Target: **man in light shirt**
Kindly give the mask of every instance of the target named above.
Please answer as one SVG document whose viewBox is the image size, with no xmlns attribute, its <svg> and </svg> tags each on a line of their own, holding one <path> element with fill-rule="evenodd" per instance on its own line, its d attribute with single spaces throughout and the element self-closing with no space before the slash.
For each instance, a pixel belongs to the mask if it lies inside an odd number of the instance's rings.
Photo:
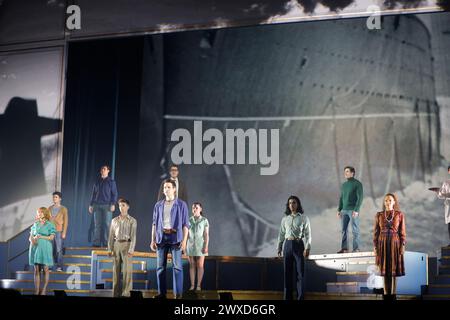
<svg viewBox="0 0 450 320">
<path fill-rule="evenodd" d="M 181 298 L 183 290 L 183 272 L 181 254 L 185 251 L 188 233 L 189 223 L 187 204 L 179 198 L 175 198 L 176 190 L 176 182 L 168 178 L 163 185 L 164 199 L 157 202 L 154 207 L 153 214 L 152 235 L 150 247 L 152 251 L 157 251 L 157 276 L 158 294 L 153 298 L 160 299 L 165 299 L 167 291 L 166 286 L 166 274 L 167 256 L 170 251 L 173 265 L 173 290 L 175 299 Z"/>
<path fill-rule="evenodd" d="M 112 220 L 108 240 L 108 251 L 110 256 L 113 256 L 113 297 L 129 297 L 132 289 L 132 260 L 136 242 L 137 221 L 127 213 L 131 205 L 128 200 L 122 198 L 118 200 L 120 215 Z M 120 288 L 120 275 L 121 271 L 123 275 L 122 290 Z"/>
<path fill-rule="evenodd" d="M 305 215 L 298 197 L 294 196 L 290 196 L 286 205 L 285 215 L 282 219 L 278 238 L 278 257 L 284 256 L 284 300 L 292 300 L 293 286 L 293 274 L 295 273 L 297 296 L 298 301 L 303 299 L 303 291 L 304 259 L 309 256 L 311 245 L 311 231 L 309 218 Z"/>
</svg>

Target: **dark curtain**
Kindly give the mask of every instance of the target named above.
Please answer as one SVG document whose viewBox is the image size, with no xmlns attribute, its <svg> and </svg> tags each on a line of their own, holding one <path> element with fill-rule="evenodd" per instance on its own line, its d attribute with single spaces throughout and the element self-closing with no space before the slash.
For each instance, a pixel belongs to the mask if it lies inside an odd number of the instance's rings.
<svg viewBox="0 0 450 320">
<path fill-rule="evenodd" d="M 139 117 L 143 38 L 132 38 L 116 40 L 71 43 L 69 47 L 64 124 L 64 142 L 62 176 L 63 204 L 69 208 L 69 229 L 65 246 L 89 246 L 89 241 L 92 216 L 87 212 L 93 184 L 103 163 L 112 166 L 111 176 L 116 179 L 119 195 L 130 198 L 136 188 L 131 182 L 136 175 L 136 166 L 133 162 L 136 157 L 136 140 L 138 136 L 138 127 L 134 125 Z"/>
</svg>

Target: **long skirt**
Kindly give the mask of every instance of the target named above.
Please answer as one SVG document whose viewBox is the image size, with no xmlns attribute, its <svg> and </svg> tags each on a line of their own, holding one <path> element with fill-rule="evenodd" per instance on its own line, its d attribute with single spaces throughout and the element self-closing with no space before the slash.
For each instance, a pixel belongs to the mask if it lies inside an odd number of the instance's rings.
<svg viewBox="0 0 450 320">
<path fill-rule="evenodd" d="M 377 249 L 376 264 L 378 266 L 381 276 L 390 276 L 399 277 L 405 275 L 404 256 L 401 252 L 401 245 L 399 237 L 397 233 L 389 232 L 381 232 L 377 245 Z"/>
</svg>

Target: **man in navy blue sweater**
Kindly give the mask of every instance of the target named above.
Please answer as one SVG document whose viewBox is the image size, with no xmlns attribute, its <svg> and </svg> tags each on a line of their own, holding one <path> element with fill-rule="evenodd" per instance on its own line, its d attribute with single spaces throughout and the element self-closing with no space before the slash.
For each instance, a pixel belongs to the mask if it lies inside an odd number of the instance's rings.
<svg viewBox="0 0 450 320">
<path fill-rule="evenodd" d="M 100 170 L 100 176 L 95 183 L 93 189 L 89 209 L 89 213 L 94 215 L 94 231 L 93 246 L 96 247 L 107 246 L 108 235 L 112 218 L 112 214 L 115 210 L 115 204 L 118 198 L 118 193 L 116 183 L 114 180 L 109 177 L 110 167 L 106 165 L 103 165 Z"/>
</svg>

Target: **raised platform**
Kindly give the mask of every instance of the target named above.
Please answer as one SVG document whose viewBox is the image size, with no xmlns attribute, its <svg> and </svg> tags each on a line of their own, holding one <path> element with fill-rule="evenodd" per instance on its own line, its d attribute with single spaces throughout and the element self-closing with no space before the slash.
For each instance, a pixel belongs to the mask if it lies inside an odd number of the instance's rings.
<svg viewBox="0 0 450 320">
<path fill-rule="evenodd" d="M 375 256 L 373 252 L 359 252 L 355 253 L 311 255 L 306 262 L 306 292 L 313 292 L 368 294 L 374 293 L 374 289 L 379 289 L 383 288 L 383 278 L 378 275 L 378 271 L 375 265 Z M 405 256 L 405 265 L 406 275 L 398 278 L 397 287 L 397 293 L 403 295 L 411 295 L 416 296 L 421 295 L 422 287 L 428 285 L 428 256 L 422 253 L 406 251 Z"/>
<path fill-rule="evenodd" d="M 205 272 L 202 291 L 194 295 L 188 294 L 187 298 L 219 300 L 220 293 L 229 292 L 235 299 L 258 300 L 277 300 L 283 298 L 283 260 L 277 257 L 270 258 L 248 257 L 208 256 L 205 263 Z M 350 300 L 354 299 L 373 300 L 381 299 L 379 292 L 375 291 L 376 285 L 373 272 L 374 256 L 372 252 L 360 252 L 356 253 L 312 255 L 306 260 L 305 281 L 305 300 Z M 103 248 L 79 247 L 70 247 L 66 249 L 64 272 L 50 272 L 49 295 L 55 290 L 64 290 L 68 295 L 110 297 L 112 285 L 112 259 Z M 398 294 L 404 299 L 412 299 L 421 295 L 421 287 L 428 285 L 426 255 L 419 253 L 407 252 L 405 256 L 407 276 L 400 278 Z M 151 297 L 156 294 L 156 254 L 152 252 L 136 252 L 133 259 L 133 289 L 142 292 L 143 297 Z M 33 294 L 33 271 L 15 271 L 10 279 L 0 280 L 0 287 L 16 289 L 25 294 Z M 445 274 L 441 274 L 437 277 L 445 282 L 436 286 L 429 286 L 427 291 L 430 295 L 439 293 L 445 294 L 450 277 Z M 188 287 L 189 274 L 187 257 L 183 257 L 185 288 Z M 171 262 L 169 258 L 167 286 L 170 291 L 172 287 L 171 272 Z M 444 259 L 441 272 L 445 272 L 450 266 L 445 263 L 448 259 Z M 406 286 L 401 282 L 406 281 Z"/>
</svg>

